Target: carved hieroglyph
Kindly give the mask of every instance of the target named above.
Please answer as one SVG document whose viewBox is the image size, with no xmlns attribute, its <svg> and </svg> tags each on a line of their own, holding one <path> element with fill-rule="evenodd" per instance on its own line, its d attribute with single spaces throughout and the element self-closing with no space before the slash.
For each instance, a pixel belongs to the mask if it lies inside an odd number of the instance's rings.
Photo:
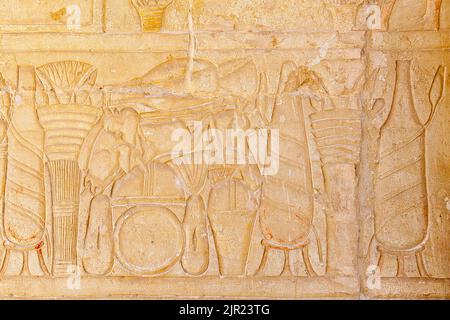
<svg viewBox="0 0 450 320">
<path fill-rule="evenodd" d="M 25 1 L 5 0 L 0 3 L 0 297 L 109 298 L 143 297 L 268 298 L 450 298 L 450 129 L 450 1 L 446 0 L 281 0 L 277 1 L 209 0 L 125 0 Z"/>
</svg>

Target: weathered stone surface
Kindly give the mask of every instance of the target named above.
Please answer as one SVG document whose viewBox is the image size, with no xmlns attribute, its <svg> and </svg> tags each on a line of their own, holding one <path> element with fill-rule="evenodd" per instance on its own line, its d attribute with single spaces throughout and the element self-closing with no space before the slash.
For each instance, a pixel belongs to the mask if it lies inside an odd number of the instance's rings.
<svg viewBox="0 0 450 320">
<path fill-rule="evenodd" d="M 0 5 L 0 195 L 1 199 L 0 298 L 208 297 L 213 298 L 338 298 L 366 299 L 389 298 L 450 298 L 450 128 L 450 0 L 270 0 L 75 0 L 67 1 L 3 0 Z M 244 137 L 227 145 L 228 133 Z"/>
</svg>

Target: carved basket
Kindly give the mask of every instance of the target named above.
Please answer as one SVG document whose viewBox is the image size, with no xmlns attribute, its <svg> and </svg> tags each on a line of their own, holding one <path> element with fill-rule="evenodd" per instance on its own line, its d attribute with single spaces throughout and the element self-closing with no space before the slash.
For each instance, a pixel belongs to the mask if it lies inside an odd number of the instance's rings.
<svg viewBox="0 0 450 320">
<path fill-rule="evenodd" d="M 172 2 L 171 0 L 161 1 L 157 1 L 157 5 L 151 2 L 153 1 L 137 0 L 132 1 L 133 5 L 136 9 L 141 19 L 141 23 L 142 31 L 147 32 L 157 32 L 161 30 L 164 17 L 164 13 L 166 9 Z"/>
</svg>

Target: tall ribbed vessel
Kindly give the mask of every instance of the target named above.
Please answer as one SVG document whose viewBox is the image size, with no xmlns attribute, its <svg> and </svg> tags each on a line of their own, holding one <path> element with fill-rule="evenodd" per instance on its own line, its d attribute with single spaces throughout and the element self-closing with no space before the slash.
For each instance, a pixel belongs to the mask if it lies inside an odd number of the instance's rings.
<svg viewBox="0 0 450 320">
<path fill-rule="evenodd" d="M 5 204 L 3 220 L 5 236 L 7 240 L 6 247 L 10 250 L 23 251 L 23 261 L 21 273 L 29 273 L 28 266 L 28 252 L 34 250 L 40 250 L 44 240 L 46 219 L 45 201 L 43 153 L 44 149 L 44 131 L 38 120 L 35 105 L 35 89 L 36 85 L 34 67 L 21 65 L 18 69 L 18 86 L 15 99 L 14 108 L 8 130 L 7 139 L 8 137 L 7 175 L 5 189 Z M 45 272 L 45 266 L 42 266 Z"/>
<path fill-rule="evenodd" d="M 380 130 L 379 163 L 377 172 L 375 194 L 376 198 L 375 215 L 375 232 L 377 241 L 386 249 L 395 251 L 411 249 L 419 245 L 425 240 L 428 224 L 428 206 L 425 173 L 425 128 L 421 123 L 416 112 L 411 88 L 410 61 L 397 61 L 397 79 L 391 111 L 387 120 Z"/>
<path fill-rule="evenodd" d="M 378 264 L 381 268 L 385 252 L 397 257 L 397 276 L 405 276 L 404 263 L 404 257 L 408 255 L 415 255 L 418 269 L 421 275 L 426 275 L 422 254 L 427 237 L 428 229 L 428 200 L 426 174 L 426 126 L 421 123 L 415 108 L 411 85 L 411 61 L 397 61 L 397 75 L 392 106 L 388 118 L 380 129 L 378 166 L 376 175 L 375 190 L 375 237 L 380 255 Z"/>
<path fill-rule="evenodd" d="M 302 257 L 309 275 L 315 275 L 309 256 L 308 245 L 314 233 L 313 219 L 314 207 L 312 176 L 308 140 L 305 124 L 304 106 L 301 98 L 290 95 L 291 85 L 290 81 L 299 74 L 305 77 L 310 77 L 311 72 L 304 67 L 298 67 L 292 62 L 286 62 L 282 67 L 278 91 L 273 110 L 272 118 L 268 127 L 273 131 L 279 130 L 279 151 L 271 149 L 271 157 L 279 157 L 279 171 L 274 175 L 265 175 L 262 190 L 262 202 L 260 216 L 260 226 L 264 239 L 262 243 L 265 249 L 258 273 L 266 263 L 269 249 L 281 250 L 284 254 L 284 266 L 282 274 L 291 274 L 290 260 L 289 253 L 301 248 Z"/>
</svg>

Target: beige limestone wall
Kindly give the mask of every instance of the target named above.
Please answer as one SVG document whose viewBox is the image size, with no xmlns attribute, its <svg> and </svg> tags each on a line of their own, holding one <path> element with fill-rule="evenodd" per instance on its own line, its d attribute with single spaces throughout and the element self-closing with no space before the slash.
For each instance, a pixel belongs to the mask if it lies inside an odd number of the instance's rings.
<svg viewBox="0 0 450 320">
<path fill-rule="evenodd" d="M 450 0 L 319 0 L 73 0 L 69 1 L 3 0 L 0 5 L 0 67 L 1 79 L 0 164 L 1 192 L 0 297 L 7 298 L 111 298 L 137 297 L 150 298 L 341 298 L 364 299 L 391 298 L 449 298 L 450 283 L 449 256 L 450 165 L 449 132 Z M 264 166 L 250 163 L 178 164 L 171 156 L 174 130 L 192 131 L 193 121 L 203 124 L 203 131 L 235 129 L 271 132 L 280 149 L 271 155 L 278 159 L 278 170 L 268 175 Z"/>
</svg>

